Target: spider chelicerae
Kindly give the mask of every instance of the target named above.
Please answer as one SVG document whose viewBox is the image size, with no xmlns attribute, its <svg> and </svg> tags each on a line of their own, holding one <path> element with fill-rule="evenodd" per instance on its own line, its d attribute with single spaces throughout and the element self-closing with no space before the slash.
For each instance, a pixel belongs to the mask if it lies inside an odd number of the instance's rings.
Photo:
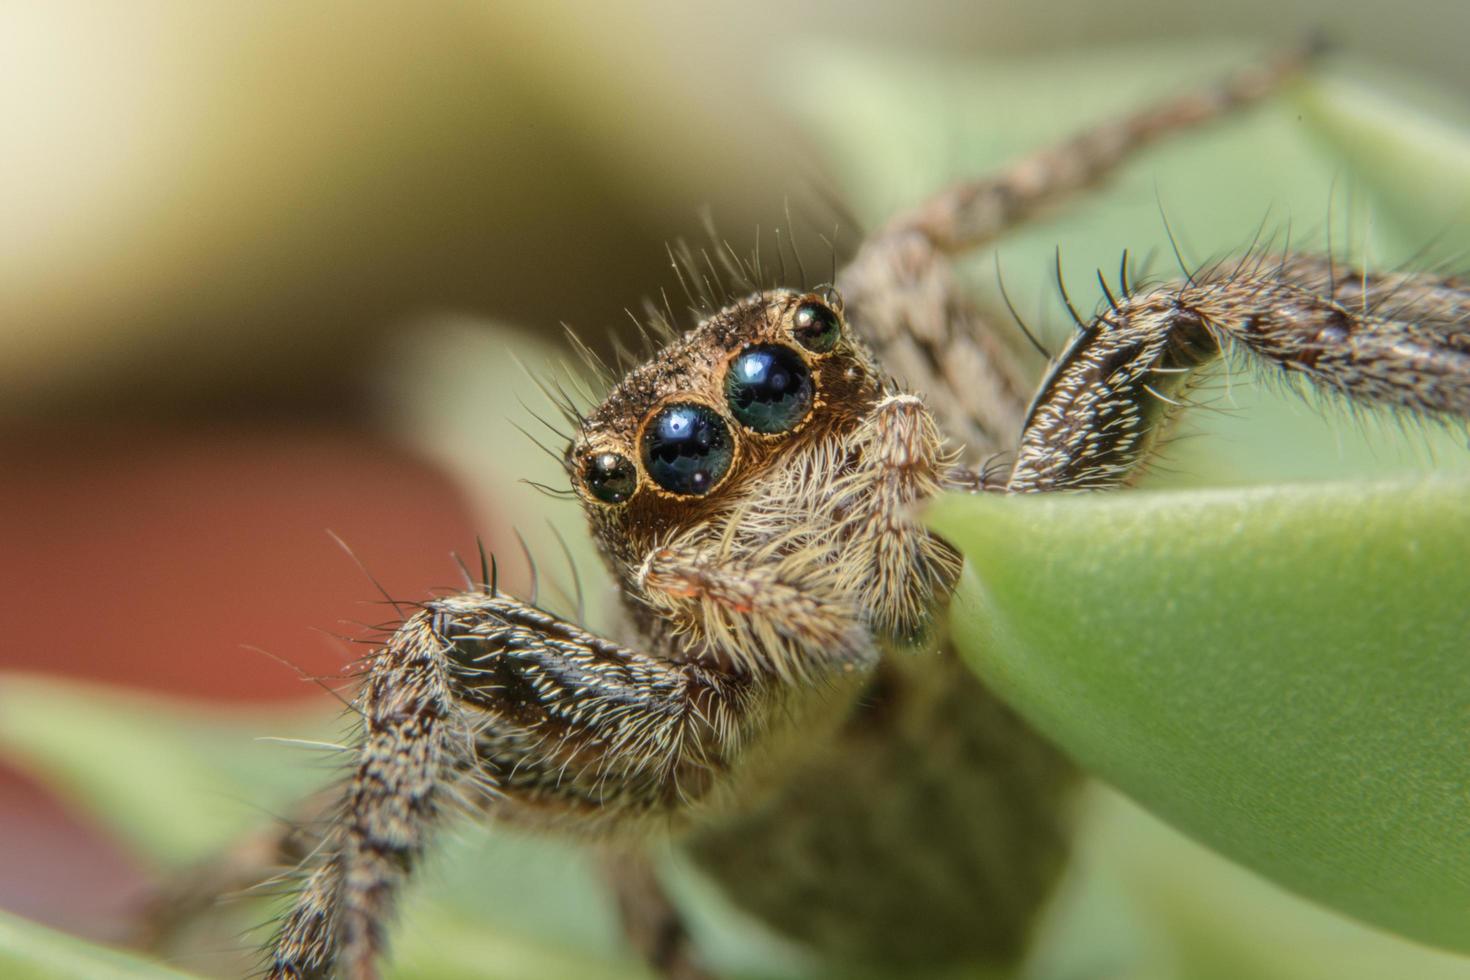
<svg viewBox="0 0 1470 980">
<path fill-rule="evenodd" d="M 1316 255 L 1260 250 L 1162 285 L 1136 286 L 1124 267 L 1105 310 L 1087 320 L 1036 389 L 987 314 L 966 299 L 949 262 L 1107 174 L 1142 146 L 1268 95 L 1300 68 L 1300 52 L 1081 134 L 984 179 L 955 185 L 871 233 L 833 282 L 812 288 L 759 288 L 763 271 L 731 262 L 728 277 L 752 288 L 681 335 L 655 317 L 661 347 L 645 364 L 612 372 L 588 355 L 610 390 L 598 408 L 575 415 L 564 467 L 622 597 L 618 626 L 604 636 L 499 590 L 491 575 L 470 591 L 425 602 L 364 665 L 353 772 L 306 863 L 304 879 L 267 952 L 270 978 L 375 977 L 398 895 L 439 825 L 457 810 L 611 841 L 623 847 L 611 877 L 630 939 L 665 977 L 702 977 L 700 958 L 637 848 L 652 835 L 672 835 L 737 905 L 834 963 L 911 970 L 1015 962 L 1068 857 L 1067 810 L 1079 773 L 960 666 L 944 640 L 941 614 L 961 566 L 957 553 L 920 523 L 915 508 L 941 491 L 1031 493 L 1118 489 L 1136 479 L 1203 368 L 1235 351 L 1363 404 L 1386 405 L 1430 418 L 1470 418 L 1470 285 L 1428 273 L 1371 274 Z"/>
</svg>

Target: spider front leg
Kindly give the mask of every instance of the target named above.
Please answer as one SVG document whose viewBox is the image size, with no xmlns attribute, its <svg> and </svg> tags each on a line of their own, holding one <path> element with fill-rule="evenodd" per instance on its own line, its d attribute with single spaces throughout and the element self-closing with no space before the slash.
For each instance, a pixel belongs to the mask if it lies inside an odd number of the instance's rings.
<svg viewBox="0 0 1470 980">
<path fill-rule="evenodd" d="M 608 817 L 667 811 L 683 794 L 698 797 L 708 780 L 707 769 L 727 748 L 748 686 L 695 665 L 672 665 L 626 650 L 505 595 L 471 593 L 430 602 L 400 628 L 386 647 L 371 658 L 357 705 L 363 732 L 354 773 L 311 873 L 275 938 L 267 976 L 276 980 L 338 976 L 358 980 L 375 977 L 397 891 L 424 851 L 431 829 L 453 808 L 484 809 L 534 822 L 563 820 L 600 809 Z"/>
<path fill-rule="evenodd" d="M 1086 327 L 1055 363 L 1032 407 L 1005 490 L 1023 492 L 1116 488 L 1131 481 L 1145 461 L 1160 429 L 1179 406 L 1195 371 L 1234 349 L 1359 403 L 1395 407 L 1434 419 L 1470 419 L 1470 283 L 1424 274 L 1373 275 L 1334 266 L 1329 260 L 1308 256 L 1287 256 L 1212 268 L 1183 282 L 1124 297 Z"/>
<path fill-rule="evenodd" d="M 509 596 L 486 591 L 427 602 L 370 661 L 357 703 L 363 732 L 354 773 L 301 892 L 284 919 L 271 949 L 267 976 L 275 980 L 336 977 L 365 980 L 375 977 L 397 893 L 421 856 L 433 828 L 452 810 L 479 811 L 536 829 L 558 827 L 583 834 L 637 839 L 642 832 L 676 826 L 730 779 L 747 748 L 802 720 L 786 704 L 776 675 L 757 664 L 719 662 L 713 658 L 664 659 L 628 649 Z M 735 572 L 716 563 L 703 564 L 698 582 L 732 596 L 750 596 Z M 807 608 L 803 625 L 820 622 L 821 602 Z M 670 552 L 677 567 L 691 568 L 688 560 Z"/>
</svg>

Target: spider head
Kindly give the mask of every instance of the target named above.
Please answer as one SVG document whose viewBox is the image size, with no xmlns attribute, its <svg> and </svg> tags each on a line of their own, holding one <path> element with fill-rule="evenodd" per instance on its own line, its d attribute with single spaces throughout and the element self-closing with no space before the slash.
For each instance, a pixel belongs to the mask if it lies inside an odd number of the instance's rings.
<svg viewBox="0 0 1470 980">
<path fill-rule="evenodd" d="M 760 488 L 772 473 L 824 443 L 834 443 L 856 427 L 881 397 L 882 385 L 870 352 L 848 331 L 839 294 L 830 289 L 814 292 L 775 290 L 754 294 L 713 314 L 628 375 L 586 416 L 565 456 L 565 465 L 605 550 L 630 562 L 661 538 L 737 507 Z"/>
</svg>

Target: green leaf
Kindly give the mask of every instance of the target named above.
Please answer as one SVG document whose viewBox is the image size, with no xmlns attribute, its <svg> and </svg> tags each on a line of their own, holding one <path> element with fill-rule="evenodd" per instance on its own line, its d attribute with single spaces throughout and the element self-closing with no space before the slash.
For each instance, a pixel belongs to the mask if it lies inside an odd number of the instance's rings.
<svg viewBox="0 0 1470 980">
<path fill-rule="evenodd" d="M 187 980 L 189 975 L 135 956 L 113 950 L 0 913 L 0 975 L 9 980 Z"/>
<path fill-rule="evenodd" d="M 567 438 L 549 427 L 562 411 L 546 392 L 560 388 L 583 389 L 565 355 L 545 342 L 460 316 L 427 318 L 406 334 L 389 360 L 392 370 L 387 382 L 394 405 L 392 423 L 399 436 L 436 461 L 464 487 L 479 508 L 487 541 L 513 541 L 512 528 L 548 575 L 552 602 L 569 614 L 575 607 L 575 580 L 601 581 L 606 571 L 587 534 L 585 515 L 574 499 L 556 499 L 540 488 L 567 489 L 568 479 L 559 456 Z M 500 571 L 511 589 L 527 589 L 530 577 L 514 552 L 501 556 Z M 590 588 L 583 597 L 587 620 L 594 624 L 604 620 L 609 589 Z"/>
<path fill-rule="evenodd" d="M 1470 218 L 1470 121 L 1463 107 L 1424 87 L 1384 81 L 1382 90 L 1355 79 L 1338 76 L 1325 79 L 1302 92 L 1297 104 L 1320 137 L 1352 162 L 1354 176 L 1367 188 L 1378 226 L 1375 232 L 1386 245 L 1389 255 L 1422 255 L 1454 254 L 1465 245 L 1465 228 Z M 1450 240 L 1450 249 L 1435 249 L 1430 243 Z"/>
<path fill-rule="evenodd" d="M 1467 980 L 1470 976 L 1470 958 L 1432 948 L 1363 924 L 1293 894 L 1185 837 L 1118 794 L 1094 784 L 1084 799 L 1082 828 L 1072 880 L 1066 884 L 1041 937 L 1039 952 L 1022 975 L 1027 980 L 1104 977 L 1114 980 L 1351 980 Z"/>
<path fill-rule="evenodd" d="M 1431 478 L 1415 481 L 1028 498 L 953 497 L 934 507 L 930 522 L 967 555 L 967 570 L 952 612 L 956 640 L 978 674 L 1083 764 L 1190 834 L 1303 895 L 1424 942 L 1470 952 L 1470 672 L 1464 668 L 1470 648 L 1470 480 Z"/>
<path fill-rule="evenodd" d="M 0 753 L 62 793 L 78 808 L 101 817 L 133 847 L 165 867 L 185 867 L 267 820 L 266 814 L 284 812 L 324 779 L 323 771 L 298 751 L 290 765 L 281 764 L 292 753 L 263 739 L 285 735 L 320 740 L 330 729 L 320 714 L 285 711 L 207 709 L 164 698 L 31 675 L 0 675 Z"/>
</svg>

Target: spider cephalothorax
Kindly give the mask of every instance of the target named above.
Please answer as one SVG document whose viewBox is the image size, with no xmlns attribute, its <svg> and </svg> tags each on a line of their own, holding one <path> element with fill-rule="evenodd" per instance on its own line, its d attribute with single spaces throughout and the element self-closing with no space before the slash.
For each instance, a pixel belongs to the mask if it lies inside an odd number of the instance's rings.
<svg viewBox="0 0 1470 980">
<path fill-rule="evenodd" d="M 936 425 L 918 398 L 887 389 L 871 353 L 843 322 L 841 296 L 829 288 L 818 294 L 785 290 L 757 293 L 713 314 L 625 378 L 584 421 L 567 455 L 567 469 L 587 508 L 594 533 L 644 634 L 657 634 L 648 618 L 661 617 L 673 625 L 660 652 L 676 659 L 713 658 L 729 664 L 778 663 L 782 670 L 808 671 L 818 649 L 830 664 L 869 665 L 884 640 L 915 638 L 927 632 L 935 602 L 958 571 L 958 559 L 917 522 L 913 505 L 940 490 L 950 463 Z"/>
</svg>

